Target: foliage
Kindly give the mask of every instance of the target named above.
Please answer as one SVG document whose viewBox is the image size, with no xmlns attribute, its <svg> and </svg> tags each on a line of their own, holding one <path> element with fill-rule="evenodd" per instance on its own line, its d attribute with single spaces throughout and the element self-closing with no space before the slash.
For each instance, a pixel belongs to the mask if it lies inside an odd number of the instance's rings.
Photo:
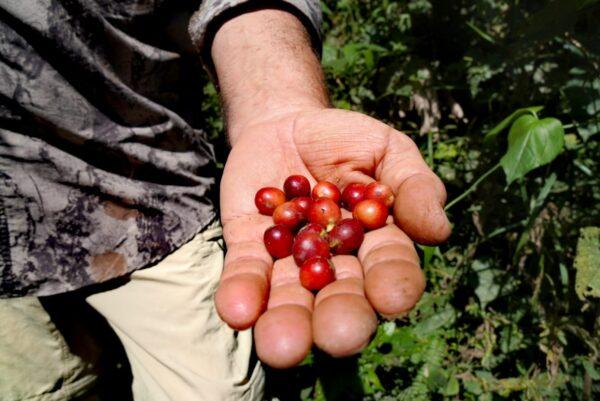
<svg viewBox="0 0 600 401">
<path fill-rule="evenodd" d="M 574 265 L 577 271 L 575 287 L 577 295 L 583 300 L 587 297 L 593 297 L 600 298 L 600 266 L 598 262 L 600 259 L 600 227 L 586 227 L 581 229 L 581 233 L 577 247 L 577 253 Z"/>
<path fill-rule="evenodd" d="M 598 228 L 600 224 L 600 39 L 600 3 L 595 0 L 399 0 L 328 0 L 324 2 L 325 18 L 323 61 L 333 103 L 338 107 L 363 111 L 411 135 L 434 170 L 446 183 L 450 200 L 447 209 L 455 228 L 449 242 L 439 247 L 419 247 L 429 287 L 416 308 L 405 318 L 381 323 L 371 344 L 358 357 L 335 361 L 316 351 L 301 367 L 283 372 L 269 371 L 267 393 L 282 400 L 600 400 L 600 302 L 598 298 Z"/>
</svg>

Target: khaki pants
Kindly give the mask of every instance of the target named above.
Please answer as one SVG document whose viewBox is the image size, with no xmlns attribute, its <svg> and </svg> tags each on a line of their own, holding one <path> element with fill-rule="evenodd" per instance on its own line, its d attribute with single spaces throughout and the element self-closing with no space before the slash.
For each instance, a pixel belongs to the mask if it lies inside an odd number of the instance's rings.
<svg viewBox="0 0 600 401">
<path fill-rule="evenodd" d="M 264 375 L 259 363 L 251 359 L 252 345 L 251 330 L 236 332 L 227 327 L 216 314 L 213 297 L 223 265 L 223 254 L 220 226 L 213 224 L 182 247 L 152 267 L 134 272 L 125 282 L 108 289 L 87 293 L 81 297 L 105 318 L 120 340 L 128 359 L 133 377 L 131 390 L 136 401 L 239 400 L 261 400 L 264 384 Z M 77 329 L 78 319 L 74 303 L 64 302 L 57 312 L 61 319 L 52 319 L 47 310 L 37 298 L 0 299 L 0 401 L 40 401 L 71 400 L 85 395 L 93 388 L 98 377 L 94 364 L 102 353 L 102 349 L 84 348 L 88 338 L 93 338 L 95 333 L 82 333 Z M 75 325 L 65 325 L 64 320 L 69 321 Z"/>
</svg>

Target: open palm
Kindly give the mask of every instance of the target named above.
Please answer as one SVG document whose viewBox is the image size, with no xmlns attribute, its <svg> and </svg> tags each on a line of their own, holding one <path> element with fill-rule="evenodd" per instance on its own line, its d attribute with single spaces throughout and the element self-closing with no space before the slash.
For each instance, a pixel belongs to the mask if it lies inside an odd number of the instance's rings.
<svg viewBox="0 0 600 401">
<path fill-rule="evenodd" d="M 362 114 L 332 109 L 320 109 L 293 113 L 249 126 L 242 132 L 227 161 L 221 186 L 221 216 L 227 248 L 224 270 L 216 297 L 217 310 L 225 322 L 235 329 L 245 329 L 255 325 L 255 342 L 258 355 L 263 362 L 275 367 L 289 367 L 298 363 L 307 355 L 313 343 L 333 356 L 345 356 L 358 352 L 367 344 L 377 325 L 376 311 L 385 316 L 396 316 L 412 309 L 424 290 L 425 282 L 412 240 L 422 243 L 432 244 L 444 241 L 451 232 L 442 208 L 446 197 L 443 184 L 428 168 L 415 145 L 408 137 L 380 122 Z M 313 184 L 322 180 L 333 182 L 341 188 L 352 182 L 366 183 L 377 180 L 389 185 L 395 191 L 394 223 L 367 233 L 357 256 L 337 256 L 333 258 L 337 279 L 314 296 L 300 285 L 297 268 L 291 256 L 274 262 L 263 245 L 263 233 L 272 223 L 271 217 L 260 215 L 253 204 L 256 190 L 266 186 L 281 187 L 285 179 L 292 174 L 304 174 Z"/>
</svg>

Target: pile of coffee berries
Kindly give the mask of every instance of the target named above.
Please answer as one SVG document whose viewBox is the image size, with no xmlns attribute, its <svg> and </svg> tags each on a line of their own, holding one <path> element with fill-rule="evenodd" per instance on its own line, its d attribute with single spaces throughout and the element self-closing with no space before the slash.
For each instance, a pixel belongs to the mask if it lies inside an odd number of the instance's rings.
<svg viewBox="0 0 600 401">
<path fill-rule="evenodd" d="M 255 204 L 261 214 L 272 216 L 275 224 L 264 232 L 264 241 L 266 248 L 272 257 L 278 259 L 292 255 L 296 264 L 300 269 L 300 281 L 305 288 L 312 291 L 318 291 L 335 280 L 335 271 L 331 259 L 331 254 L 351 254 L 359 248 L 363 240 L 365 230 L 372 230 L 385 226 L 390 209 L 394 202 L 394 194 L 389 186 L 376 182 L 367 185 L 356 183 L 349 184 L 342 192 L 334 184 L 324 181 L 318 182 L 311 191 L 310 183 L 307 178 L 301 175 L 291 175 L 284 181 L 283 190 L 272 187 L 261 188 L 255 195 Z M 353 218 L 342 219 L 341 205 L 353 213 Z"/>
</svg>

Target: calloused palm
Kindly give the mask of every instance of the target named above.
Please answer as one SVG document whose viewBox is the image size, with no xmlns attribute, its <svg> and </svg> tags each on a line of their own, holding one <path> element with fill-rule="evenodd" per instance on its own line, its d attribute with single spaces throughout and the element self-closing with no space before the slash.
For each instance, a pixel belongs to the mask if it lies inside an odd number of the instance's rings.
<svg viewBox="0 0 600 401">
<path fill-rule="evenodd" d="M 405 135 L 374 119 L 358 113 L 333 109 L 322 109 L 293 113 L 248 126 L 240 136 L 227 161 L 221 186 L 221 215 L 227 247 L 225 266 L 216 297 L 217 310 L 224 321 L 234 328 L 245 329 L 255 325 L 255 342 L 258 355 L 263 362 L 275 367 L 289 367 L 298 363 L 307 355 L 313 343 L 333 356 L 351 355 L 366 346 L 377 325 L 376 311 L 385 316 L 397 316 L 411 309 L 424 291 L 425 282 L 412 240 L 426 244 L 443 242 L 450 235 L 450 226 L 442 208 L 446 197 L 444 186 L 426 165 L 414 143 Z M 383 228 L 367 233 L 357 256 L 336 256 L 333 260 L 338 280 L 321 290 L 316 297 L 300 285 L 297 268 L 290 256 L 274 263 L 263 245 L 263 233 L 272 223 L 271 217 L 258 214 L 253 200 L 257 189 L 266 186 L 281 187 L 285 178 L 292 174 L 304 174 L 313 184 L 320 180 L 330 181 L 342 188 L 350 182 L 368 183 L 375 179 L 391 186 L 395 192 L 394 221 Z"/>
</svg>

